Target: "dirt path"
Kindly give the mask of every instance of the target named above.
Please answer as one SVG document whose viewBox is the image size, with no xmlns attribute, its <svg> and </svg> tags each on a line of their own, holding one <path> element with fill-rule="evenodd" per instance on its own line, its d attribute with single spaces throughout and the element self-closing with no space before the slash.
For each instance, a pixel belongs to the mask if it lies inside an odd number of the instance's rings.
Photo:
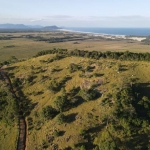
<svg viewBox="0 0 150 150">
<path fill-rule="evenodd" d="M 19 132 L 17 146 L 17 150 L 25 150 L 26 148 L 26 132 L 27 134 L 26 125 L 26 121 L 21 108 L 19 108 L 19 113 L 18 111 L 19 115 L 18 117 L 19 121 Z M 0 73 L 2 77 L 9 86 L 11 92 L 16 99 L 19 105 L 20 101 L 20 100 L 15 93 L 15 92 L 10 79 L 8 75 L 5 71 L 4 69 L 0 69 Z"/>
</svg>

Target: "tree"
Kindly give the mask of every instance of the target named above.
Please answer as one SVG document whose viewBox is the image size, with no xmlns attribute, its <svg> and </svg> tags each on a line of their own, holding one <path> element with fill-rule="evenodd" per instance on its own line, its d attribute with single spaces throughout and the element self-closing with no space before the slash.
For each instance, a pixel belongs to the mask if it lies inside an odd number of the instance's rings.
<svg viewBox="0 0 150 150">
<path fill-rule="evenodd" d="M 67 96 L 65 95 L 61 95 L 63 96 L 58 96 L 54 102 L 54 108 L 58 111 L 62 112 L 67 104 L 68 103 Z"/>
<path fill-rule="evenodd" d="M 57 112 L 53 107 L 49 105 L 49 106 L 44 107 L 42 110 L 43 116 L 47 119 L 52 119 L 57 113 Z"/>
<path fill-rule="evenodd" d="M 63 124 L 66 120 L 66 118 L 64 114 L 62 113 L 61 113 L 57 115 L 56 120 L 58 123 L 59 124 Z"/>
<path fill-rule="evenodd" d="M 56 80 L 52 80 L 50 83 L 49 87 L 48 88 L 53 91 L 58 91 L 60 85 L 59 84 Z"/>
<path fill-rule="evenodd" d="M 100 149 L 105 150 L 117 150 L 117 148 L 116 144 L 114 140 L 114 138 L 112 138 L 112 135 L 110 135 L 109 131 L 105 130 L 106 131 L 103 131 L 99 139 L 98 140 L 98 144 Z"/>
<path fill-rule="evenodd" d="M 80 69 L 80 68 L 81 67 L 76 64 L 72 63 L 69 65 L 69 69 L 70 73 L 72 73 Z"/>
<path fill-rule="evenodd" d="M 97 98 L 97 92 L 92 88 L 88 89 L 82 89 L 80 92 L 81 97 L 85 100 L 88 101 L 92 100 L 96 98 Z"/>
<path fill-rule="evenodd" d="M 80 148 L 80 150 L 86 150 L 85 146 L 83 144 Z"/>
</svg>

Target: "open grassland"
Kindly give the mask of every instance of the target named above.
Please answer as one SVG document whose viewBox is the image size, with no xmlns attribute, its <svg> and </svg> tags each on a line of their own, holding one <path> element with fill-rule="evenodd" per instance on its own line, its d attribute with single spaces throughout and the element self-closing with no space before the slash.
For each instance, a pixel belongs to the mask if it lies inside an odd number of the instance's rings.
<svg viewBox="0 0 150 150">
<path fill-rule="evenodd" d="M 32 33 L 2 33 L 1 32 L 0 37 L 12 38 L 11 39 L 5 40 L 0 40 L 0 61 L 9 60 L 11 56 L 15 56 L 19 59 L 25 59 L 33 56 L 38 52 L 42 50 L 47 50 L 55 48 L 61 48 L 71 50 L 77 49 L 86 50 L 93 51 L 91 50 L 102 51 L 122 51 L 143 52 L 149 52 L 150 50 L 150 46 L 148 45 L 144 45 L 140 42 L 131 40 L 113 40 L 103 39 L 99 37 L 95 37 L 90 35 L 84 34 L 65 32 L 38 32 Z M 52 38 L 57 38 L 55 39 L 62 38 L 73 38 L 73 41 L 68 41 L 52 43 L 47 42 L 43 41 L 37 41 L 37 37 L 41 37 L 45 39 L 46 40 Z M 78 40 L 78 39 L 82 39 L 83 40 Z"/>
<path fill-rule="evenodd" d="M 101 105 L 102 100 L 116 93 L 120 89 L 126 86 L 127 83 L 133 85 L 131 79 L 135 79 L 134 82 L 142 88 L 143 95 L 150 97 L 149 91 L 150 85 L 150 62 L 127 61 L 123 61 L 107 59 L 103 59 L 97 60 L 79 57 L 67 57 L 51 62 L 48 60 L 57 56 L 54 54 L 50 54 L 48 55 L 42 56 L 13 64 L 10 65 L 6 68 L 14 84 L 17 78 L 17 82 L 19 83 L 20 89 L 26 97 L 28 104 L 27 108 L 29 112 L 26 118 L 28 125 L 27 148 L 29 150 L 38 149 L 42 149 L 42 146 L 48 149 L 52 149 L 52 147 L 60 147 L 57 149 L 63 149 L 69 146 L 76 150 L 79 150 L 82 145 L 88 146 L 87 150 L 91 150 L 90 144 L 95 142 L 97 144 L 96 138 L 106 129 L 106 125 L 103 120 L 106 116 L 110 117 L 114 109 L 108 105 L 104 106 Z M 62 95 L 62 89 L 63 86 L 68 96 L 68 101 L 72 101 L 76 97 L 80 96 L 79 90 L 74 96 L 70 96 L 71 90 L 74 88 L 87 89 L 93 85 L 99 94 L 97 98 L 87 101 L 80 99 L 78 104 L 67 110 L 63 111 L 63 113 L 67 119 L 66 123 L 60 124 L 58 123 L 57 116 L 50 120 L 45 119 L 42 114 L 42 109 L 49 105 L 54 106 L 54 102 L 57 96 Z M 104 46 L 108 50 L 121 50 L 126 45 L 125 50 L 133 49 L 139 46 L 145 47 L 139 43 L 126 43 L 126 41 L 106 41 L 99 41 L 89 42 L 83 41 L 76 46 L 83 46 L 85 49 L 85 45 L 95 46 L 99 47 L 99 50 L 104 50 Z M 56 91 L 49 89 L 49 85 L 54 80 L 61 84 L 61 88 Z M 75 64 L 83 69 L 76 70 L 72 72 L 70 70 L 70 64 Z M 69 42 L 70 43 L 56 43 L 58 47 L 62 44 L 63 48 L 69 47 L 73 43 Z M 56 131 L 59 131 L 61 134 L 57 136 Z M 36 42 L 31 40 L 31 41 L 39 44 L 44 42 Z M 83 132 L 88 131 L 88 136 Z M 116 135 L 121 139 L 121 135 Z M 84 138 L 83 138 L 82 134 L 85 134 Z M 54 44 L 48 44 L 52 46 Z M 91 48 L 92 51 L 95 48 Z M 138 50 L 142 52 L 142 49 Z M 147 130 L 149 130 L 148 126 Z"/>
</svg>

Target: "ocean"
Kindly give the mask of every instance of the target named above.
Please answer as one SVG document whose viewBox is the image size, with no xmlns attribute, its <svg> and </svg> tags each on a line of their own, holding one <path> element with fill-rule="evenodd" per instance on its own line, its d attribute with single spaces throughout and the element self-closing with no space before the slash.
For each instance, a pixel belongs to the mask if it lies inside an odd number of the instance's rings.
<svg viewBox="0 0 150 150">
<path fill-rule="evenodd" d="M 87 33 L 102 34 L 118 35 L 133 36 L 150 36 L 150 28 L 97 28 L 99 27 L 94 28 L 80 27 L 81 28 L 77 27 L 64 27 L 66 28 L 62 28 L 64 29 L 77 32 Z"/>
</svg>

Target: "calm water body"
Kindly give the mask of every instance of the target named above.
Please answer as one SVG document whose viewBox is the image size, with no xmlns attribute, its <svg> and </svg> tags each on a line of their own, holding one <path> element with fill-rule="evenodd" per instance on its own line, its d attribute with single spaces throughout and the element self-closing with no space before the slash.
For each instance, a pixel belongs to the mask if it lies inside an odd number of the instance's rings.
<svg viewBox="0 0 150 150">
<path fill-rule="evenodd" d="M 150 36 L 150 28 L 86 28 L 88 27 L 84 28 L 85 27 L 79 28 L 73 27 L 69 27 L 67 28 L 63 28 L 67 30 L 68 30 L 88 33 L 107 34 L 119 35 L 134 36 Z"/>
</svg>

